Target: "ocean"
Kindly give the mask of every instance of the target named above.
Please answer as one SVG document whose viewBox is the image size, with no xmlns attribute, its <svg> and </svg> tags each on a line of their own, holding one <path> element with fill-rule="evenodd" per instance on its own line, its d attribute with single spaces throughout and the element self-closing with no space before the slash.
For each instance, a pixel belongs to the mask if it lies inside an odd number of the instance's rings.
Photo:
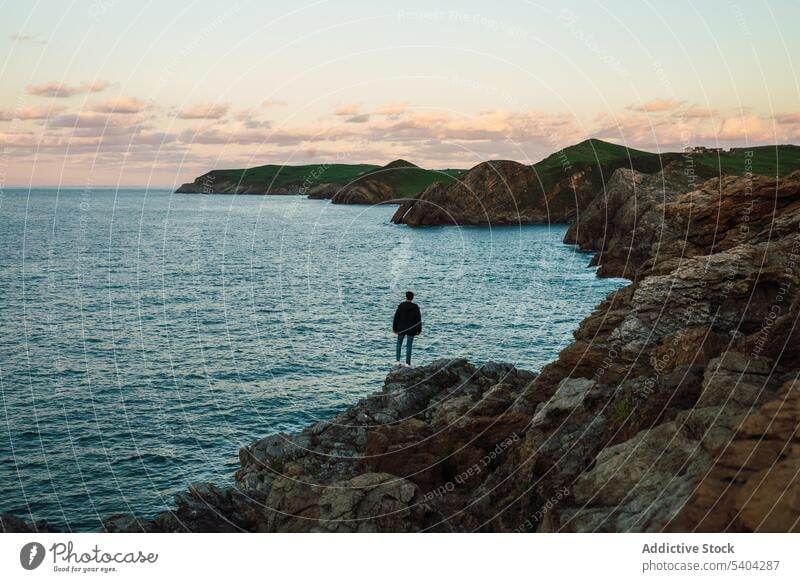
<svg viewBox="0 0 800 582">
<path fill-rule="evenodd" d="M 628 283 L 620 279 L 597 279 L 588 255 L 562 243 L 566 225 L 414 229 L 389 223 L 395 206 L 370 207 L 338 205 L 292 196 L 179 195 L 162 190 L 126 189 L 6 189 L 0 201 L 0 509 L 75 531 L 99 530 L 103 516 L 129 511 L 148 517 L 173 506 L 173 495 L 195 481 L 229 483 L 238 465 L 238 448 L 270 433 L 295 430 L 339 412 L 364 395 L 379 390 L 394 360 L 393 312 L 407 290 L 414 291 L 423 314 L 423 334 L 414 343 L 414 363 L 423 364 L 444 357 L 466 357 L 475 364 L 500 360 L 528 369 L 540 369 L 569 343 L 578 324 L 610 292 Z"/>
</svg>

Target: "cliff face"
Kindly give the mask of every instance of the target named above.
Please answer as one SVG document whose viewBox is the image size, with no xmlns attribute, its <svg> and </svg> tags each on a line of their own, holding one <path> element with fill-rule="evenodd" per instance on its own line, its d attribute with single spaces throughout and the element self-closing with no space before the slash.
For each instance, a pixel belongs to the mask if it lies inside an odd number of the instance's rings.
<svg viewBox="0 0 800 582">
<path fill-rule="evenodd" d="M 511 161 L 493 161 L 481 163 L 459 177 L 457 181 L 448 185 L 433 185 L 416 198 L 405 201 L 392 218 L 393 223 L 415 226 L 444 225 L 491 225 L 541 223 L 569 223 L 581 215 L 616 171 L 621 168 L 647 172 L 656 172 L 666 165 L 682 163 L 683 155 L 672 153 L 657 155 L 630 149 L 597 140 L 588 140 L 563 150 L 533 165 L 525 165 Z M 704 167 L 695 171 L 707 176 L 712 174 Z"/>
<path fill-rule="evenodd" d="M 107 531 L 726 531 L 800 531 L 800 381 L 800 338 L 796 323 L 800 315 L 800 171 L 778 180 L 757 176 L 708 180 L 696 188 L 668 168 L 661 174 L 645 175 L 620 168 L 566 235 L 568 242 L 603 252 L 596 257 L 604 274 L 628 274 L 632 284 L 610 295 L 580 326 L 571 345 L 537 375 L 497 363 L 477 369 L 464 360 L 442 360 L 425 367 L 395 370 L 387 376 L 383 389 L 330 421 L 318 423 L 295 435 L 275 434 L 242 449 L 235 485 L 226 489 L 201 484 L 177 496 L 177 508 L 146 522 L 125 514 L 107 519 Z M 513 168 L 506 174 L 525 180 L 525 169 Z"/>
<path fill-rule="evenodd" d="M 782 531 L 798 529 L 797 472 L 791 479 L 789 468 L 797 464 L 797 433 L 785 429 L 800 422 L 797 409 L 780 403 L 793 402 L 800 344 L 793 324 L 799 314 L 800 172 L 777 181 L 762 177 L 725 178 L 706 181 L 699 189 L 677 196 L 670 190 L 659 204 L 653 196 L 642 198 L 636 216 L 662 216 L 655 234 L 634 239 L 630 220 L 607 221 L 607 240 L 623 242 L 624 253 L 610 243 L 604 266 L 607 273 L 634 272 L 634 284 L 610 296 L 581 326 L 572 345 L 536 379 L 540 390 L 560 392 L 582 377 L 586 382 L 585 396 L 562 425 L 559 418 L 527 432 L 517 462 L 530 467 L 540 500 L 551 499 L 562 485 L 570 490 L 539 522 L 540 531 L 606 531 L 709 530 Z M 777 511 L 765 511 L 764 499 L 746 496 L 756 489 L 785 492 Z M 763 434 L 772 454 L 754 459 L 742 452 Z M 573 231 L 577 244 L 590 245 L 598 224 L 584 224 L 585 241 Z M 782 429 L 770 430 L 762 419 L 775 417 L 780 408 Z M 618 217 L 615 196 L 608 196 L 608 217 Z M 646 182 L 646 176 L 629 176 L 632 183 Z"/>
<path fill-rule="evenodd" d="M 449 175 L 421 168 L 405 160 L 398 159 L 359 177 L 341 188 L 331 196 L 331 203 L 336 204 L 362 204 L 367 205 L 399 203 L 404 196 L 410 195 L 415 196 L 436 179 L 450 179 Z"/>
<path fill-rule="evenodd" d="M 490 225 L 540 223 L 575 223 L 597 199 L 596 195 L 602 191 L 615 191 L 619 187 L 608 183 L 618 170 L 625 169 L 643 176 L 664 172 L 659 176 L 670 183 L 660 187 L 643 177 L 645 183 L 629 187 L 657 191 L 663 203 L 676 192 L 683 191 L 689 180 L 699 183 L 719 175 L 742 176 L 754 170 L 770 175 L 785 175 L 787 171 L 800 167 L 799 146 L 783 145 L 742 148 L 712 152 L 701 148 L 682 153 L 677 152 L 656 154 L 629 148 L 595 139 L 590 139 L 561 150 L 530 166 L 507 161 L 483 162 L 462 175 L 457 183 L 432 187 L 415 199 L 407 200 L 392 218 L 393 222 L 413 226 L 444 225 Z M 609 206 L 609 210 L 622 210 L 628 214 L 639 210 L 622 208 L 622 200 L 628 199 L 629 192 L 618 195 L 617 207 Z M 610 247 L 618 248 L 613 242 L 603 241 Z M 588 223 L 602 224 L 591 218 Z M 586 244 L 599 242 L 586 240 Z"/>
<path fill-rule="evenodd" d="M 536 175 L 531 167 L 511 161 L 491 161 L 482 163 L 468 171 L 458 180 L 446 186 L 438 182 L 431 185 L 417 198 L 405 201 L 392 218 L 393 223 L 416 226 L 458 224 L 512 224 L 520 221 L 519 216 L 533 216 L 539 222 L 547 215 L 543 204 L 528 204 L 528 198 L 533 194 L 530 186 Z"/>
<path fill-rule="evenodd" d="M 335 204 L 367 204 L 371 205 L 392 202 L 396 196 L 395 191 L 390 184 L 383 180 L 377 178 L 360 180 L 337 191 L 331 198 L 331 202 Z"/>
</svg>

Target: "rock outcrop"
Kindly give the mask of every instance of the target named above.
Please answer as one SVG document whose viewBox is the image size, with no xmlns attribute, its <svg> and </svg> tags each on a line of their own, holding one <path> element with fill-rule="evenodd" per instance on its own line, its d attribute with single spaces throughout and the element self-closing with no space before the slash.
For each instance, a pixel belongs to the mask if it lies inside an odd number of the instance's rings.
<svg viewBox="0 0 800 582">
<path fill-rule="evenodd" d="M 405 160 L 398 159 L 361 176 L 339 189 L 331 198 L 331 202 L 335 204 L 357 204 L 370 205 L 390 203 L 399 203 L 400 195 L 397 188 L 410 178 L 414 179 L 413 174 L 421 173 L 425 174 L 430 173 Z"/>
<path fill-rule="evenodd" d="M 308 199 L 327 200 L 331 199 L 341 188 L 341 185 L 333 183 L 324 183 L 311 187 L 308 191 Z"/>
<path fill-rule="evenodd" d="M 477 369 L 464 360 L 441 360 L 424 367 L 395 369 L 388 375 L 382 391 L 368 397 L 335 418 L 314 424 L 297 434 L 275 434 L 242 448 L 235 486 L 223 489 L 209 484 L 196 485 L 176 497 L 176 509 L 146 521 L 127 514 L 111 516 L 103 522 L 108 532 L 253 531 L 310 532 L 314 531 L 341 532 L 463 530 L 477 525 L 472 514 L 454 515 L 469 508 L 473 493 L 503 462 L 519 442 L 521 433 L 532 412 L 523 397 L 536 375 L 504 364 L 489 364 Z"/>
<path fill-rule="evenodd" d="M 796 500 L 800 482 L 791 469 L 800 459 L 793 430 L 770 431 L 762 419 L 781 410 L 780 425 L 797 427 L 800 415 L 791 405 L 800 352 L 793 324 L 800 313 L 800 171 L 779 180 L 751 176 L 710 180 L 692 192 L 655 195 L 647 178 L 622 171 L 611 180 L 602 212 L 587 213 L 595 221 L 570 231 L 571 242 L 604 250 L 606 274 L 632 273 L 634 284 L 612 295 L 579 329 L 575 343 L 539 376 L 536 390 L 553 389 L 565 372 L 595 381 L 568 423 L 557 417 L 526 433 L 519 464 L 530 464 L 538 498 L 559 500 L 536 525 L 541 531 L 657 531 L 664 530 L 745 531 L 790 530 L 800 517 Z M 617 204 L 618 189 L 632 191 L 632 185 L 646 186 L 634 213 Z M 764 500 L 747 497 L 755 490 L 783 495 L 776 505 L 782 513 L 767 511 Z M 741 452 L 765 439 L 772 455 L 752 460 Z M 560 439 L 559 434 L 572 435 L 580 428 L 579 442 Z"/>
<path fill-rule="evenodd" d="M 512 224 L 522 222 L 541 222 L 547 219 L 546 201 L 536 199 L 534 187 L 535 173 L 532 167 L 511 161 L 490 161 L 482 163 L 468 171 L 458 180 L 448 185 L 437 182 L 431 185 L 416 198 L 405 201 L 392 218 L 393 223 L 417 226 L 439 225 L 502 224 Z"/>
<path fill-rule="evenodd" d="M 395 191 L 389 183 L 377 177 L 357 181 L 337 191 L 331 198 L 331 202 L 335 204 L 365 204 L 372 205 L 392 202 L 395 197 Z"/>
</svg>

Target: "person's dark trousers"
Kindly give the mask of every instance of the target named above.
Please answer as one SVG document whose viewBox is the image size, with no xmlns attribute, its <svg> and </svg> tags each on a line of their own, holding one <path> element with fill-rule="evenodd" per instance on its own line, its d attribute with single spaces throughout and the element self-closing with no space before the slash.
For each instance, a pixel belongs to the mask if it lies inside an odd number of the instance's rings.
<svg viewBox="0 0 800 582">
<path fill-rule="evenodd" d="M 413 340 L 414 337 L 415 336 L 401 333 L 397 335 L 396 354 L 396 360 L 400 362 L 401 352 L 401 348 L 404 337 L 406 340 L 406 362 L 409 366 L 411 363 L 411 356 Z"/>
</svg>

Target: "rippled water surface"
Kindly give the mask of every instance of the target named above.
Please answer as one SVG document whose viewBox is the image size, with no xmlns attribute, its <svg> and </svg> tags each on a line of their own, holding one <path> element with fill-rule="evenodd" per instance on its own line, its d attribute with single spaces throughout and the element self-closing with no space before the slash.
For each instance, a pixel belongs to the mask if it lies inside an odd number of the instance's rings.
<svg viewBox="0 0 800 582">
<path fill-rule="evenodd" d="M 559 353 L 582 318 L 623 280 L 596 280 L 587 255 L 561 243 L 566 227 L 442 228 L 415 229 L 388 224 L 395 207 L 340 206 L 293 197 L 175 195 L 162 191 L 126 190 L 6 190 L 0 200 L 0 463 L 0 509 L 77 530 L 99 529 L 101 516 L 126 510 L 149 516 L 172 505 L 172 494 L 195 481 L 230 481 L 240 446 L 274 431 L 292 430 L 335 413 L 380 387 L 393 359 L 392 313 L 407 288 L 415 291 L 423 313 L 425 334 L 414 342 L 416 364 L 442 357 L 464 356 L 477 363 L 496 359 L 536 370 Z"/>
</svg>

